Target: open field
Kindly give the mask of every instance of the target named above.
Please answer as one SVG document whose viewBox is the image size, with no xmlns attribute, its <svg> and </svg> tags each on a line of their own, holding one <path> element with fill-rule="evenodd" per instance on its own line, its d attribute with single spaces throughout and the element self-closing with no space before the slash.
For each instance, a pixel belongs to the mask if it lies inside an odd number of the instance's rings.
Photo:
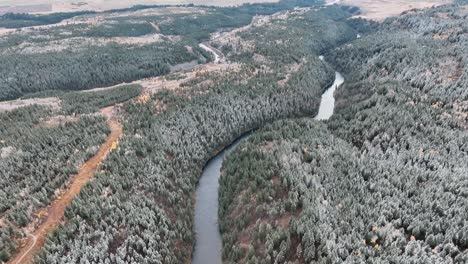
<svg viewBox="0 0 468 264">
<path fill-rule="evenodd" d="M 48 0 L 6 0 L 1 2 L 0 9 L 0 14 L 7 12 L 20 12 L 41 13 L 64 12 L 81 11 L 85 10 L 102 11 L 113 9 L 118 9 L 130 7 L 136 5 L 170 5 L 189 4 L 202 5 L 229 6 L 240 5 L 246 3 L 278 2 L 275 0 L 195 0 L 134 0 L 122 1 L 100 0 L 86 0 L 82 1 L 72 0 L 60 0 L 56 1 Z"/>
<path fill-rule="evenodd" d="M 55 97 L 51 97 L 47 98 L 39 98 L 20 100 L 21 99 L 16 100 L 1 102 L 0 103 L 0 113 L 6 111 L 10 111 L 18 108 L 27 106 L 34 105 L 48 106 L 53 108 L 54 109 L 58 109 L 60 106 L 60 99 Z"/>
<path fill-rule="evenodd" d="M 44 12 L 48 12 L 52 11 L 52 5 L 50 4 L 27 5 L 19 5 L 17 6 L 13 4 L 8 5 L 4 5 L 3 2 L 0 6 L 0 14 L 9 13 L 7 12 L 19 13 L 23 13 Z"/>
<path fill-rule="evenodd" d="M 434 6 L 438 6 L 454 2 L 451 0 L 327 0 L 328 3 L 334 3 L 339 4 L 356 6 L 360 8 L 363 13 L 361 17 L 374 20 L 381 21 L 388 17 L 398 15 L 404 11 L 416 8 L 417 9 L 425 8 Z"/>
</svg>

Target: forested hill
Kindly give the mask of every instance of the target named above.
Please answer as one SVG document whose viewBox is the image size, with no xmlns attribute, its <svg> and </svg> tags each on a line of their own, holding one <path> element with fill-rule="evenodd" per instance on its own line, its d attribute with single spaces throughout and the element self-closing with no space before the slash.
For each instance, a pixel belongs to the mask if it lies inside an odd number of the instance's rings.
<svg viewBox="0 0 468 264">
<path fill-rule="evenodd" d="M 310 263 L 468 263 L 468 199 L 468 77 L 467 58 L 468 6 L 451 5 L 431 9 L 410 11 L 399 17 L 386 20 L 376 32 L 331 51 L 326 56 L 346 75 L 347 83 L 338 90 L 336 114 L 323 125 L 311 120 L 293 120 L 276 123 L 252 135 L 251 139 L 227 160 L 221 182 L 221 211 L 224 253 L 227 263 L 282 263 L 296 261 Z"/>
<path fill-rule="evenodd" d="M 303 7 L 318 6 L 322 1 L 283 0 L 277 3 L 263 4 L 248 4 L 237 7 L 223 8 L 186 6 L 188 7 L 143 6 L 122 10 L 113 10 L 102 13 L 84 12 L 66 14 L 62 13 L 47 15 L 22 15 L 6 14 L 0 18 L 0 26 L 18 27 L 50 24 L 49 26 L 24 28 L 0 35 L 0 54 L 2 61 L 0 68 L 0 101 L 15 99 L 25 94 L 49 90 L 82 90 L 118 84 L 168 74 L 172 66 L 183 63 L 196 61 L 202 63 L 211 60 L 210 55 L 198 47 L 199 42 L 210 40 L 210 34 L 216 31 L 245 26 L 249 24 L 255 15 L 269 15 L 279 11 L 290 10 L 298 6 Z M 62 23 L 54 24 L 66 18 L 74 18 Z"/>
<path fill-rule="evenodd" d="M 226 263 L 468 263 L 468 7 L 463 0 L 451 5 L 407 12 L 378 24 L 354 17 L 360 12 L 356 8 L 336 5 L 322 6 L 323 0 L 281 0 L 276 3 L 243 5 L 238 7 L 145 7 L 95 14 L 83 14 L 56 25 L 19 29 L 0 35 L 0 99 L 49 97 L 50 106 L 31 106 L 0 113 L 0 213 L 0 262 L 15 258 L 23 241 L 40 225 L 51 203 L 57 200 L 83 162 L 96 153 L 109 131 L 101 114 L 119 120 L 123 126 L 123 135 L 94 176 L 65 211 L 61 226 L 49 234 L 40 252 L 35 257 L 35 263 L 186 263 L 190 261 L 194 243 L 194 193 L 205 164 L 217 153 L 247 131 L 258 130 L 225 161 L 220 188 L 220 224 L 224 246 L 223 258 Z M 333 83 L 336 69 L 344 74 L 347 83 L 336 91 L 335 115 L 328 121 L 314 121 L 323 91 Z M 0 21 L 15 27 L 53 23 L 67 17 L 10 15 Z M 5 109 L 24 100 L 1 104 Z M 210 50 L 223 58 L 216 61 Z M 103 86 L 93 91 L 80 91 Z"/>
<path fill-rule="evenodd" d="M 30 100 L 49 99 L 44 107 L 31 106 L 9 111 L 27 101 L 3 102 L 1 116 L 4 121 L 0 130 L 0 167 L 3 171 L 0 211 L 0 261 L 10 260 L 28 249 L 20 246 L 37 231 L 47 214 L 50 204 L 60 199 L 80 165 L 97 151 L 108 132 L 100 113 L 119 118 L 124 125 L 124 134 L 118 146 L 102 165 L 95 176 L 66 211 L 62 227 L 51 233 L 37 259 L 38 263 L 107 262 L 143 262 L 183 263 L 190 258 L 194 240 L 192 225 L 194 189 L 204 165 L 210 157 L 243 133 L 278 119 L 315 114 L 321 94 L 333 81 L 335 71 L 318 57 L 321 52 L 354 39 L 365 23 L 349 19 L 352 15 L 347 8 L 334 6 L 329 8 L 288 10 L 254 21 L 239 32 L 226 28 L 250 23 L 248 19 L 238 21 L 215 8 L 149 9 L 141 13 L 118 14 L 99 17 L 82 17 L 82 23 L 73 23 L 37 29 L 22 29 L 0 36 L 0 56 L 3 60 L 0 66 L 0 95 L 2 99 L 22 97 Z M 228 62 L 212 63 L 212 56 L 197 44 L 222 27 L 222 34 L 233 34 L 249 43 L 247 51 L 255 55 L 247 59 L 244 52 L 227 54 Z M 273 39 L 278 34 L 302 39 L 293 43 L 283 42 L 273 47 L 262 39 L 252 37 L 253 30 L 259 30 Z M 119 85 L 91 91 L 73 91 L 137 80 L 141 85 Z M 192 24 L 207 25 L 201 31 L 185 31 Z M 171 72 L 171 66 L 187 67 L 186 61 L 191 62 L 187 70 Z M 112 113 L 101 108 L 114 105 Z M 307 27 L 299 22 L 307 19 Z M 270 26 L 275 34 L 269 33 Z"/>
<path fill-rule="evenodd" d="M 297 48 L 303 52 L 293 70 L 283 65 L 282 59 L 289 59 L 297 54 L 295 50 L 287 49 L 289 43 L 278 44 L 284 47 L 282 54 L 266 53 L 265 61 L 239 59 L 226 71 L 202 73 L 174 90 L 162 90 L 151 96 L 146 95 L 125 104 L 121 112 L 125 133 L 119 145 L 119 149 L 111 154 L 94 181 L 87 186 L 66 212 L 66 223 L 50 237 L 37 259 L 38 263 L 65 263 L 83 261 L 122 263 L 130 262 L 185 263 L 190 259 L 194 242 L 193 225 L 193 194 L 204 165 L 212 156 L 243 133 L 278 119 L 316 114 L 322 91 L 333 82 L 334 71 L 316 56 L 323 50 L 314 47 L 323 47 L 323 43 L 332 43 L 336 45 L 355 39 L 354 21 L 347 19 L 352 15 L 340 7 L 331 7 L 324 9 L 286 12 L 283 18 L 254 28 L 267 32 L 270 27 L 282 34 L 287 34 L 288 28 L 280 26 L 284 23 L 295 23 L 304 18 L 311 20 L 326 19 L 326 22 L 307 27 L 297 27 L 295 34 L 306 36 Z M 258 38 L 249 43 L 255 54 L 264 50 L 264 39 Z M 316 34 L 316 30 L 334 33 L 332 40 L 324 35 Z M 167 76 L 167 80 L 176 80 L 184 74 L 175 73 Z M 328 14 L 341 14 L 337 19 Z M 236 54 L 230 54 L 230 59 L 237 59 Z M 309 43 L 317 43 L 311 49 Z"/>
<path fill-rule="evenodd" d="M 196 8 L 201 7 L 191 4 L 186 5 L 136 5 L 132 7 L 120 9 L 115 9 L 101 12 L 91 11 L 82 11 L 61 13 L 41 14 L 13 13 L 7 13 L 0 16 L 0 28 L 19 28 L 46 25 L 55 24 L 65 20 L 85 15 L 102 15 L 119 13 L 132 12 L 149 9 L 173 7 L 179 7 Z M 223 8 L 219 7 L 210 7 L 222 12 L 226 15 L 231 15 L 240 20 L 251 18 L 255 15 L 269 15 L 284 10 L 292 9 L 298 7 L 309 7 L 318 6 L 324 4 L 324 0 L 281 0 L 276 3 L 267 3 L 253 4 L 247 3 L 237 7 L 227 7 Z"/>
</svg>

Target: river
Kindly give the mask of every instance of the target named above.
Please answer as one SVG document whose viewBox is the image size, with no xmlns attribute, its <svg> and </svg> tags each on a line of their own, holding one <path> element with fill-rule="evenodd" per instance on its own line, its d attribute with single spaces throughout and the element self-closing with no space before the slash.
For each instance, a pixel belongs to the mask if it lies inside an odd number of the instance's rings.
<svg viewBox="0 0 468 264">
<path fill-rule="evenodd" d="M 221 172 L 222 163 L 225 156 L 244 140 L 249 136 L 244 135 L 223 151 L 209 161 L 205 167 L 197 187 L 196 194 L 195 217 L 195 221 L 196 243 L 193 257 L 192 264 L 222 264 L 222 241 L 218 223 L 218 203 L 219 179 Z M 333 115 L 335 99 L 334 98 L 334 92 L 344 81 L 343 76 L 336 71 L 334 83 L 324 92 L 322 96 L 318 114 L 315 118 L 317 120 L 324 120 L 328 119 Z"/>
<path fill-rule="evenodd" d="M 322 94 L 321 101 L 318 113 L 316 117 L 314 118 L 317 120 L 326 120 L 328 119 L 333 115 L 335 102 L 334 93 L 339 86 L 344 83 L 344 78 L 339 72 L 335 72 L 335 80 L 331 87 L 330 87 Z"/>
<path fill-rule="evenodd" d="M 192 264 L 221 264 L 222 241 L 218 223 L 218 203 L 219 179 L 223 160 L 225 156 L 236 148 L 243 140 L 247 139 L 248 133 L 237 140 L 223 151 L 209 161 L 205 167 L 197 187 L 196 194 L 195 217 L 196 243 Z"/>
</svg>

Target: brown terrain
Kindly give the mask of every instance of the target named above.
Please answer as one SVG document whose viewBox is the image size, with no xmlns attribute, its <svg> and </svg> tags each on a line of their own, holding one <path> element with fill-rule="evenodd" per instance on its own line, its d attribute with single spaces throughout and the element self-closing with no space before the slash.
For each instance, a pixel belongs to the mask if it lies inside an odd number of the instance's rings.
<svg viewBox="0 0 468 264">
<path fill-rule="evenodd" d="M 111 151 L 117 148 L 118 142 L 123 133 L 122 125 L 117 121 L 113 119 L 108 119 L 108 125 L 111 131 L 103 145 L 102 144 L 97 153 L 81 167 L 78 174 L 72 177 L 70 184 L 67 189 L 63 190 L 51 204 L 46 208 L 41 209 L 36 215 L 40 219 L 35 219 L 40 223 L 36 228 L 31 227 L 25 232 L 29 235 L 23 242 L 17 253 L 12 257 L 8 263 L 14 264 L 29 263 L 33 260 L 34 256 L 38 253 L 45 242 L 48 234 L 58 227 L 63 220 L 66 207 L 70 205 L 73 199 L 80 191 L 93 177 L 99 166 Z M 112 112 L 112 109 L 106 108 L 103 114 L 107 116 Z"/>
<path fill-rule="evenodd" d="M 21 6 L 8 5 L 4 6 L 2 2 L 2 4 L 0 7 L 0 15 L 11 12 L 16 13 L 23 13 L 44 12 L 48 12 L 52 11 L 52 5 L 48 4 L 28 5 L 19 5 Z"/>
<path fill-rule="evenodd" d="M 142 17 L 147 16 L 162 16 L 174 14 L 187 14 L 204 13 L 203 9 L 183 7 L 168 7 L 164 8 L 152 8 L 134 11 L 122 12 L 118 13 L 82 15 L 66 19 L 58 23 L 26 27 L 22 28 L 18 31 L 27 34 L 32 31 L 35 31 L 43 29 L 48 29 L 61 26 L 74 25 L 80 24 L 81 25 L 87 25 L 92 28 L 101 24 L 107 19 L 131 16 L 138 16 Z M 98 38 L 93 38 L 100 42 L 104 41 L 107 42 L 119 42 L 119 40 L 132 43 L 139 40 L 139 38 L 125 37 L 117 37 L 103 40 Z M 17 32 L 17 29 L 0 28 L 0 35 L 2 35 L 13 32 Z M 158 37 L 155 41 L 159 41 L 162 36 L 161 34 L 152 34 L 140 38 L 146 38 L 147 37 L 153 38 Z M 64 40 L 68 41 L 74 41 L 82 42 L 84 38 L 73 38 Z M 174 36 L 163 36 L 170 39 Z M 0 10 L 5 9 L 5 7 L 0 6 Z M 48 44 L 55 44 L 53 42 Z M 153 27 L 158 25 L 154 24 Z"/>
<path fill-rule="evenodd" d="M 0 5 L 0 14 L 7 12 L 18 12 L 41 13 L 66 12 L 82 11 L 86 10 L 101 11 L 126 8 L 136 5 L 173 5 L 188 4 L 203 5 L 226 6 L 233 6 L 248 3 L 279 2 L 276 0 L 135 0 L 119 1 L 97 0 L 58 0 L 54 1 L 46 0 L 3 0 Z"/>
<path fill-rule="evenodd" d="M 188 82 L 193 81 L 202 76 L 212 73 L 222 74 L 231 71 L 237 71 L 240 69 L 240 65 L 236 63 L 231 63 L 227 61 L 223 53 L 217 49 L 213 47 L 208 43 L 203 43 L 199 46 L 214 55 L 214 61 L 210 63 L 192 65 L 189 63 L 180 69 L 175 69 L 173 73 L 169 76 L 161 76 L 142 79 L 127 83 L 123 83 L 106 87 L 102 87 L 80 91 L 84 93 L 101 91 L 113 89 L 123 85 L 134 84 L 141 85 L 144 89 L 144 94 L 153 94 L 162 89 L 168 89 L 172 90 L 179 89 L 184 89 L 183 85 Z M 48 106 L 54 109 L 59 109 L 61 106 L 61 99 L 54 97 L 49 97 L 45 98 L 19 99 L 1 102 L 0 103 L 0 112 L 9 111 L 22 107 L 34 105 Z M 140 38 L 127 38 L 130 39 L 140 39 L 141 43 L 151 41 L 155 35 L 148 35 Z M 37 49 L 30 53 L 36 53 L 45 52 Z M 176 74 L 177 78 L 172 79 L 169 77 L 174 77 Z M 88 22 L 90 18 L 89 17 L 84 20 Z M 192 49 L 188 45 L 186 49 Z M 65 48 L 69 46 L 62 44 Z M 171 11 L 176 8 L 170 8 Z M 184 8 L 180 10 L 183 12 Z"/>
<path fill-rule="evenodd" d="M 9 111 L 22 107 L 33 105 L 48 106 L 52 108 L 52 109 L 56 109 L 60 108 L 60 104 L 61 102 L 59 98 L 54 97 L 50 97 L 49 98 L 45 98 L 23 99 L 25 100 L 20 99 L 9 101 L 0 102 L 0 113 L 2 112 Z"/>
<path fill-rule="evenodd" d="M 355 6 L 361 8 L 362 14 L 360 17 L 378 21 L 383 21 L 385 18 L 398 15 L 403 12 L 408 10 L 426 8 L 434 6 L 438 6 L 452 3 L 452 0 L 327 0 L 327 4 L 337 4 Z"/>
</svg>

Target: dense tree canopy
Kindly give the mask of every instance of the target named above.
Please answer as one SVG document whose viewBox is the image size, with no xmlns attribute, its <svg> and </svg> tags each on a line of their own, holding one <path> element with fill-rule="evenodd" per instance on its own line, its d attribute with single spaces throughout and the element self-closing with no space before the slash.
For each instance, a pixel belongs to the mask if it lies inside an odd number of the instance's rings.
<svg viewBox="0 0 468 264">
<path fill-rule="evenodd" d="M 311 263 L 466 263 L 468 259 L 466 210 L 468 206 L 466 196 L 468 166 L 467 71 L 466 67 L 467 27 L 465 8 L 453 5 L 412 12 L 385 21 L 376 32 L 327 53 L 327 58 L 346 75 L 347 83 L 337 91 L 336 114 L 324 125 L 312 120 L 295 120 L 275 123 L 252 135 L 251 139 L 226 161 L 221 182 L 220 214 L 224 246 L 224 258 L 230 263 L 280 263 L 297 261 Z"/>
<path fill-rule="evenodd" d="M 76 173 L 78 168 L 97 151 L 98 147 L 104 140 L 108 131 L 103 118 L 90 116 L 62 124 L 55 124 L 46 121 L 52 117 L 51 111 L 42 107 L 32 106 L 5 113 L 0 113 L 0 175 L 0 215 L 9 228 L 0 227 L 0 260 L 6 260 L 16 246 L 11 238 L 22 235 L 11 227 L 23 227 L 30 223 L 32 215 L 39 209 L 47 206 L 56 195 L 56 191 L 65 186 L 70 177 Z"/>
<path fill-rule="evenodd" d="M 13 99 L 27 93 L 49 90 L 80 90 L 111 85 L 169 73 L 171 68 L 168 66 L 196 59 L 198 58 L 190 53 L 181 45 L 170 43 L 161 43 L 161 44 L 130 47 L 111 44 L 103 47 L 94 47 L 76 52 L 65 51 L 59 52 L 24 55 L 13 54 L 2 56 L 2 63 L 0 67 L 0 100 Z"/>
<path fill-rule="evenodd" d="M 61 100 L 61 108 L 57 110 L 34 106 L 0 114 L 0 187 L 0 261 L 7 260 L 16 249 L 18 238 L 25 236 L 18 228 L 28 225 L 37 209 L 46 207 L 84 161 L 94 154 L 108 132 L 103 118 L 93 114 L 103 107 L 123 103 L 117 110 L 125 131 L 118 148 L 111 153 L 91 182 L 85 186 L 65 213 L 64 224 L 50 235 L 37 259 L 37 263 L 185 263 L 190 258 L 194 241 L 193 222 L 193 193 L 204 166 L 213 155 L 245 132 L 264 126 L 225 161 L 220 192 L 220 224 L 224 243 L 223 256 L 227 263 L 462 263 L 468 262 L 467 199 L 468 122 L 467 61 L 467 7 L 456 4 L 421 11 L 413 10 L 379 24 L 351 17 L 360 10 L 335 5 L 316 9 L 292 9 L 297 6 L 314 6 L 320 1 L 282 0 L 277 3 L 245 5 L 231 8 L 204 7 L 181 14 L 141 16 L 109 16 L 97 25 L 65 25 L 42 30 L 17 31 L 0 38 L 0 100 L 28 97 L 56 96 Z M 176 89 L 141 94 L 141 86 L 127 85 L 85 93 L 77 91 L 171 73 L 171 66 L 196 60 L 202 63 L 212 58 L 198 46 L 198 42 L 207 41 L 212 33 L 247 25 L 256 14 L 269 15 L 280 12 L 272 16 L 260 17 L 250 25 L 224 38 L 214 39 L 211 44 L 224 51 L 230 63 L 224 71 L 199 73 Z M 330 64 L 344 74 L 348 82 L 336 92 L 336 114 L 330 121 L 321 122 L 306 118 L 276 121 L 289 118 L 310 117 L 316 113 L 321 93 L 333 82 L 334 72 Z M 43 23 L 64 19 L 60 15 L 48 17 L 9 14 L 5 19 Z M 97 41 L 71 49 L 46 49 L 50 45 L 75 39 Z M 148 43 L 126 44 L 102 41 L 108 38 L 131 40 L 143 36 L 156 36 L 161 39 Z M 168 74 L 165 80 L 175 80 L 188 72 Z M 30 44 L 36 52 L 26 52 Z M 327 62 L 318 59 L 323 53 Z"/>
<path fill-rule="evenodd" d="M 211 156 L 245 132 L 280 118 L 310 115 L 316 112 L 322 91 L 333 81 L 334 73 L 329 66 L 314 55 L 321 51 L 311 49 L 302 58 L 303 63 L 285 79 L 287 67 L 274 66 L 274 60 L 270 69 L 252 62 L 245 63 L 237 69 L 207 76 L 201 75 L 182 91 L 162 91 L 144 100 L 135 100 L 125 104 L 122 113 L 126 133 L 121 141 L 118 151 L 112 153 L 103 166 L 102 173 L 96 175 L 96 179 L 83 190 L 79 197 L 66 212 L 67 223 L 53 235 L 38 258 L 39 263 L 75 262 L 79 260 L 93 260 L 97 262 L 128 262 L 183 263 L 190 257 L 194 238 L 193 231 L 193 205 L 192 194 L 205 163 Z M 343 34 L 335 43 L 341 43 L 350 39 L 349 35 Z M 198 85 L 207 78 L 211 79 L 209 85 Z M 309 35 L 319 43 L 321 36 Z M 329 23 L 341 23 L 331 19 Z"/>
</svg>

